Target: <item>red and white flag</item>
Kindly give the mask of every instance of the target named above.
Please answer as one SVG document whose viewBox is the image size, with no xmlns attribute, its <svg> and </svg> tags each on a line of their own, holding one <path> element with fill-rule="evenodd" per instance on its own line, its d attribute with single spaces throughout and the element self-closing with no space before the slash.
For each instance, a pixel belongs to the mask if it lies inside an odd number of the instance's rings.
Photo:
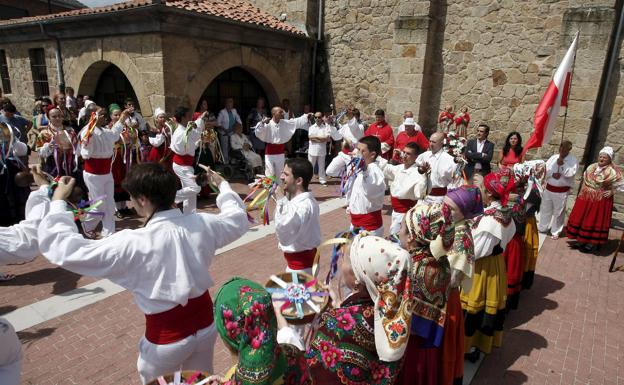
<svg viewBox="0 0 624 385">
<path fill-rule="evenodd" d="M 559 113 L 560 107 L 563 106 L 567 108 L 570 84 L 572 75 L 572 70 L 578 41 L 579 33 L 577 32 L 576 36 L 559 66 L 556 71 L 549 85 L 534 114 L 534 130 L 524 148 L 522 155 L 524 156 L 528 149 L 540 147 L 549 143 L 552 136 Z"/>
</svg>

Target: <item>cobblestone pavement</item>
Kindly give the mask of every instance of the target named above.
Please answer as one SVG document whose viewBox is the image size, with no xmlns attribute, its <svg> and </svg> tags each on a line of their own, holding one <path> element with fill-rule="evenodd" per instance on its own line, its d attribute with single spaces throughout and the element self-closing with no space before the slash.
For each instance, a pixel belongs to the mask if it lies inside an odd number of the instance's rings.
<svg viewBox="0 0 624 385">
<path fill-rule="evenodd" d="M 599 256 L 586 255 L 568 248 L 566 238 L 556 241 L 546 240 L 540 254 L 534 288 L 522 293 L 520 308 L 508 315 L 503 347 L 485 358 L 472 384 L 563 384 L 567 385 L 586 384 L 624 385 L 624 273 L 607 273 L 610 256 L 616 246 L 613 240 Z M 129 293 L 124 291 L 85 307 L 19 332 L 24 350 L 22 383 L 40 385 L 57 384 L 139 384 L 136 372 L 137 345 L 144 328 L 144 319 Z M 2 270 L 20 275 L 13 281 L 0 284 L 0 315 L 52 296 L 57 296 L 97 280 L 71 273 L 47 263 L 41 256 L 33 262 L 17 266 L 3 266 Z M 264 283 L 270 274 L 280 271 L 285 264 L 278 250 L 275 235 L 269 235 L 216 256 L 210 270 L 216 285 L 210 290 L 213 295 L 220 285 L 234 274 Z M 321 216 L 323 238 L 327 239 L 348 227 L 348 219 L 343 209 L 337 209 Z M 219 340 L 215 348 L 215 371 L 222 374 L 231 364 L 229 354 Z M 323 187 L 313 183 L 312 188 L 320 202 L 336 197 L 336 186 Z M 200 201 L 201 211 L 214 211 L 214 196 Z M 136 218 L 118 222 L 120 227 L 137 226 Z M 241 194 L 248 190 L 239 183 L 235 188 Z M 389 225 L 389 213 L 384 209 L 384 222 Z M 610 238 L 619 239 L 620 233 L 614 232 Z"/>
</svg>

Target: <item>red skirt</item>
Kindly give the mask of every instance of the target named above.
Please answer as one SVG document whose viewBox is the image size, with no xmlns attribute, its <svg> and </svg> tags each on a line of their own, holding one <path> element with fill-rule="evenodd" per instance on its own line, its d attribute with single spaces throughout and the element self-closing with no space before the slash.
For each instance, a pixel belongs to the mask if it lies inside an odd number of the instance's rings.
<svg viewBox="0 0 624 385">
<path fill-rule="evenodd" d="M 439 366 L 438 348 L 421 348 L 422 343 L 422 339 L 415 335 L 410 335 L 404 358 L 404 363 L 396 382 L 397 385 L 438 385 L 438 364 Z"/>
<path fill-rule="evenodd" d="M 460 299 L 459 289 L 453 287 L 449 293 L 446 312 L 447 312 L 444 328 L 444 335 L 442 345 L 438 350 L 439 360 L 438 385 L 450 385 L 462 383 L 464 368 L 464 319 Z"/>
<path fill-rule="evenodd" d="M 517 309 L 519 297 L 519 294 L 522 288 L 522 280 L 525 266 L 524 245 L 524 236 L 518 233 L 517 232 L 507 245 L 504 252 L 504 257 L 506 265 L 507 279 L 507 309 Z"/>
<path fill-rule="evenodd" d="M 608 198 L 595 201 L 591 201 L 583 198 L 577 198 L 569 217 L 566 229 L 566 234 L 569 239 L 574 239 L 582 243 L 593 244 L 605 244 L 608 239 L 612 216 L 613 202 L 613 196 Z"/>
<path fill-rule="evenodd" d="M 112 166 L 112 173 L 114 182 L 115 192 L 119 193 L 124 191 L 121 185 L 126 175 L 127 170 L 126 168 L 126 164 L 124 164 L 124 154 L 123 149 L 115 149 L 115 155 L 114 160 Z"/>
</svg>

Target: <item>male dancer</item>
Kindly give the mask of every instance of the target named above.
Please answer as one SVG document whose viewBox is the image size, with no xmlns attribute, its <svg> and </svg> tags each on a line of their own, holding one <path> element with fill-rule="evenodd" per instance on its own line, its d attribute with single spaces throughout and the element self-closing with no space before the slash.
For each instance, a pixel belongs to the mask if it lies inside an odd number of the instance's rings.
<svg viewBox="0 0 624 385">
<path fill-rule="evenodd" d="M 213 284 L 209 269 L 216 250 L 241 237 L 248 229 L 247 216 L 241 199 L 217 173 L 209 171 L 209 181 L 220 188 L 216 201 L 221 214 L 194 213 L 184 214 L 172 207 L 176 196 L 175 176 L 157 163 L 137 164 L 129 171 L 123 184 L 137 213 L 145 219 L 145 226 L 134 230 L 128 229 L 111 235 L 108 239 L 94 240 L 85 239 L 78 232 L 64 201 L 71 193 L 75 180 L 69 177 L 62 177 L 53 194 L 49 212 L 42 221 L 38 229 L 39 245 L 42 254 L 53 263 L 75 273 L 109 279 L 133 293 L 136 304 L 146 317 L 146 331 L 139 344 L 138 372 L 144 385 L 160 376 L 178 370 L 192 369 L 211 372 L 216 331 L 213 321 L 213 304 L 208 290 Z"/>
<path fill-rule="evenodd" d="M 381 210 L 383 206 L 384 195 L 386 188 L 383 171 L 376 162 L 377 157 L 381 152 L 381 141 L 376 136 L 366 136 L 361 138 L 357 145 L 358 150 L 363 163 L 364 163 L 363 170 L 357 173 L 352 186 L 347 193 L 348 206 L 347 211 L 350 215 L 352 228 L 360 228 L 368 231 L 378 236 L 383 236 L 383 223 Z"/>
<path fill-rule="evenodd" d="M 276 233 L 279 243 L 279 247 L 283 252 L 288 265 L 286 271 L 302 271 L 312 275 L 312 268 L 317 246 L 321 243 L 320 214 L 319 206 L 312 193 L 307 189 L 313 174 L 312 164 L 307 160 L 300 158 L 293 158 L 287 160 L 280 177 L 282 184 L 283 193 L 287 195 L 278 199 L 275 214 Z"/>
<path fill-rule="evenodd" d="M 80 154 L 84 161 L 83 179 L 88 190 L 89 200 L 104 199 L 99 211 L 105 212 L 102 218 L 102 237 L 107 237 L 115 232 L 115 223 L 114 216 L 116 209 L 114 197 L 114 179 L 111 171 L 114 146 L 123 130 L 123 123 L 128 117 L 130 111 L 124 110 L 121 114 L 119 120 L 109 129 L 103 127 L 105 122 L 105 112 L 103 108 L 98 106 L 92 115 L 87 126 L 82 129 L 79 135 L 80 141 Z M 99 220 L 90 220 L 83 223 L 86 231 L 90 232 L 94 230 Z"/>
<path fill-rule="evenodd" d="M 178 107 L 175 112 L 174 117 L 178 125 L 172 135 L 170 147 L 173 153 L 173 170 L 180 180 L 182 187 L 176 194 L 176 203 L 183 202 L 183 211 L 186 214 L 196 212 L 197 195 L 202 190 L 195 180 L 194 167 L 194 160 L 197 143 L 200 139 L 205 126 L 204 121 L 205 112 L 195 121 L 189 123 L 190 117 L 189 109 L 185 107 Z"/>
<path fill-rule="evenodd" d="M 285 154 L 285 145 L 293 135 L 296 129 L 306 129 L 312 114 L 305 114 L 297 118 L 291 119 L 284 119 L 284 110 L 280 107 L 273 107 L 271 111 L 272 118 L 266 118 L 259 122 L 254 129 L 255 136 L 260 140 L 266 143 L 265 152 L 265 176 L 280 176 L 284 166 Z"/>
</svg>

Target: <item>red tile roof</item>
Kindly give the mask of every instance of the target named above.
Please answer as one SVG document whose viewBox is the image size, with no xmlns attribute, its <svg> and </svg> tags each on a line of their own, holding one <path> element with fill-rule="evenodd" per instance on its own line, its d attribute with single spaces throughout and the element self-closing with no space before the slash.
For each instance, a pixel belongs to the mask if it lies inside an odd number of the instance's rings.
<svg viewBox="0 0 624 385">
<path fill-rule="evenodd" d="M 244 0 L 161 0 L 162 3 L 169 7 L 213 16 L 244 23 L 257 25 L 258 26 L 292 33 L 299 35 L 304 35 L 304 32 L 286 23 L 280 21 L 275 17 Z M 129 9 L 133 9 L 151 5 L 155 3 L 153 0 L 134 0 L 102 7 L 88 8 L 79 9 L 46 15 L 20 18 L 0 21 L 0 26 L 28 23 L 39 21 L 81 16 L 121 11 Z"/>
</svg>

